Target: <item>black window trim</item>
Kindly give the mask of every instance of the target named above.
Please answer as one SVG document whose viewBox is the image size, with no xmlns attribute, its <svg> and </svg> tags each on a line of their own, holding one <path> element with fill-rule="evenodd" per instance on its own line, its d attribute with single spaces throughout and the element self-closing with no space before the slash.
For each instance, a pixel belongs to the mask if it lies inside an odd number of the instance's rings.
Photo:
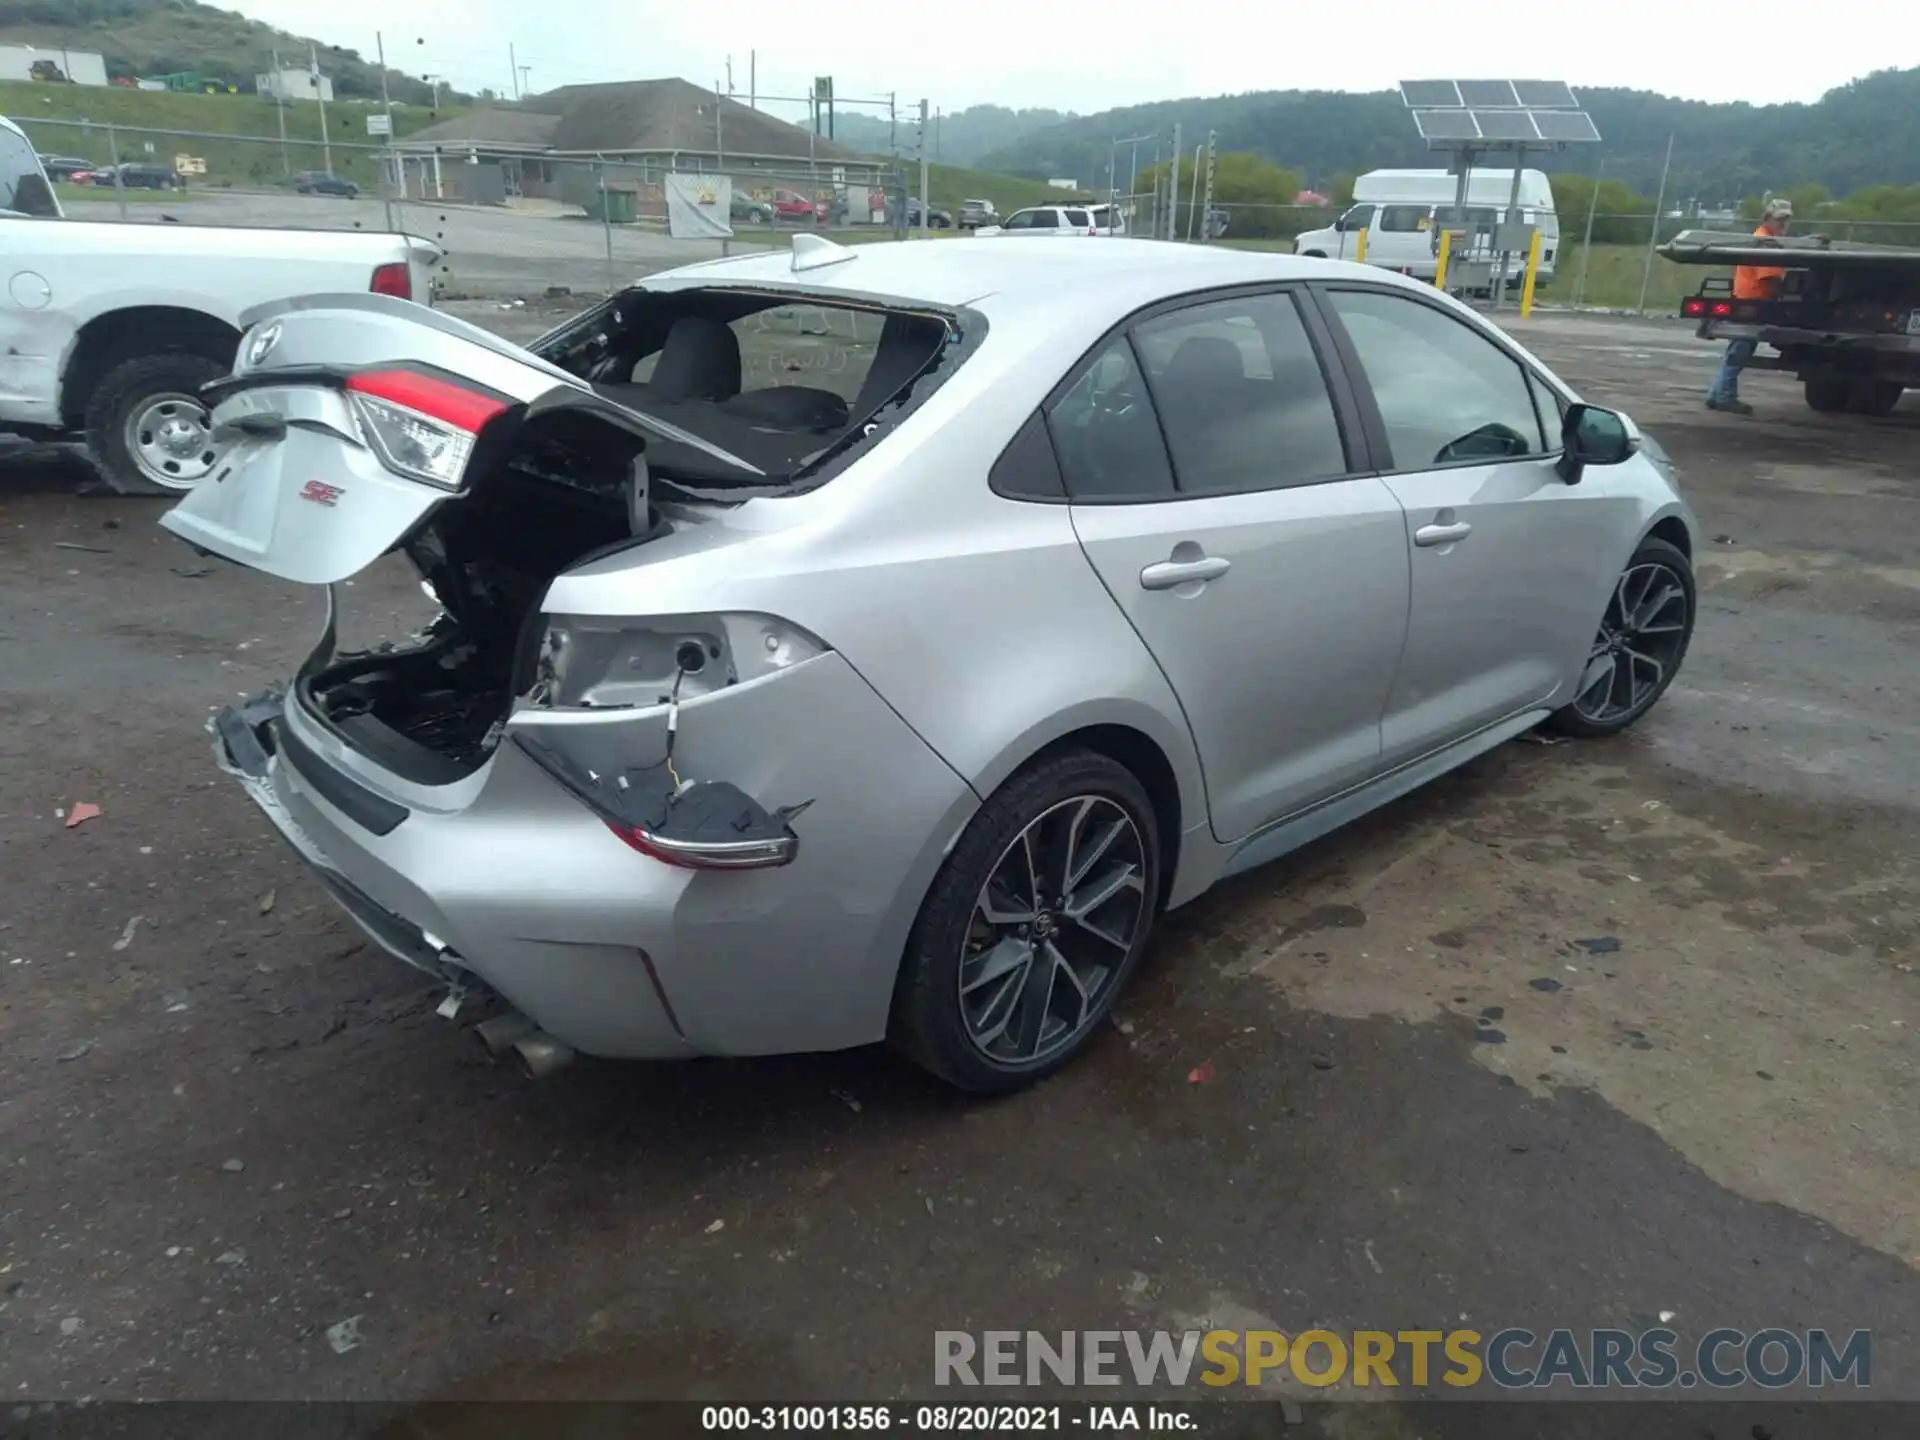
<svg viewBox="0 0 1920 1440">
<path fill-rule="evenodd" d="M 1061 503 L 1083 505 L 1128 505 L 1198 502 L 1230 496 L 1258 494 L 1353 481 L 1381 473 L 1375 464 L 1373 442 L 1344 360 L 1306 280 L 1243 283 L 1190 292 L 1154 301 L 1128 314 L 1098 337 L 1043 398 L 1039 407 L 1052 438 L 1051 415 L 1055 407 L 1117 340 L 1124 340 L 1148 391 L 1148 400 L 1175 489 L 1163 495 L 1123 497 L 1074 497 L 1069 480 L 1064 501 L 1012 496 L 1028 503 Z M 1345 474 L 1245 490 L 1188 492 L 1178 488 L 1180 483 L 1151 379 L 1132 334 L 1139 325 L 1164 315 L 1232 299 L 1281 294 L 1294 300 L 1327 387 L 1348 460 Z"/>
<path fill-rule="evenodd" d="M 1563 395 L 1562 387 L 1517 352 L 1503 334 L 1475 318 L 1464 317 L 1431 296 L 1396 285 L 1345 280 L 1336 282 L 1312 281 L 1307 285 L 1348 377 L 1373 453 L 1383 464 L 1374 473 L 1386 478 L 1478 466 L 1534 463 L 1559 457 L 1565 446 L 1540 409 L 1539 388 Z M 1546 448 L 1523 456 L 1481 457 L 1408 466 L 1392 464 L 1392 448 L 1369 379 L 1350 336 L 1329 298 L 1332 293 L 1356 291 L 1394 296 L 1424 306 L 1461 325 L 1488 342 L 1518 367 Z"/>
</svg>

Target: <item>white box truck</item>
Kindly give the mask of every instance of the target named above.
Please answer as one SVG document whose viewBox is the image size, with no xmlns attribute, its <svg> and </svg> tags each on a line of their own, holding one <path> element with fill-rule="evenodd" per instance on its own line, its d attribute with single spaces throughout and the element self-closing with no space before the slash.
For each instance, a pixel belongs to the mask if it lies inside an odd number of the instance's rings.
<svg viewBox="0 0 1920 1440">
<path fill-rule="evenodd" d="M 1459 174 L 1444 170 L 1383 169 L 1368 172 L 1355 180 L 1354 203 L 1333 226 L 1297 236 L 1295 254 L 1347 260 L 1358 258 L 1360 233 L 1366 232 L 1365 262 L 1431 280 L 1436 272 L 1439 229 L 1453 225 Z M 1559 226 L 1549 179 L 1542 170 L 1520 170 L 1518 223 L 1539 228 L 1542 242 L 1538 285 L 1551 280 L 1559 247 Z M 1475 169 L 1469 173 L 1466 229 L 1481 232 L 1504 220 L 1515 177 L 1512 169 Z M 1525 257 L 1514 263 L 1509 283 L 1517 285 Z M 1453 258 L 1485 258 L 1483 247 L 1468 256 L 1453 252 Z"/>
</svg>

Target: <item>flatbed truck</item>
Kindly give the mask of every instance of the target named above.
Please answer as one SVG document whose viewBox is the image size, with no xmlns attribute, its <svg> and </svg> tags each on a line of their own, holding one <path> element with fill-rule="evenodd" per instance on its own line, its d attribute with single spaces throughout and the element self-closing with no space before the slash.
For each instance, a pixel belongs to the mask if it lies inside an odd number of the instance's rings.
<svg viewBox="0 0 1920 1440">
<path fill-rule="evenodd" d="M 1681 303 L 1681 316 L 1699 321 L 1698 335 L 1716 340 L 1754 339 L 1776 353 L 1755 355 L 1746 368 L 1784 371 L 1801 380 L 1807 405 L 1819 412 L 1883 416 L 1893 412 L 1907 388 L 1920 389 L 1920 249 L 1830 242 L 1823 237 L 1769 237 L 1696 230 L 1682 232 L 1657 251 L 1673 263 L 1720 267 L 1756 266 L 1786 270 L 1775 297 L 1762 300 L 1734 298 L 1729 277 L 1711 277 Z"/>
</svg>

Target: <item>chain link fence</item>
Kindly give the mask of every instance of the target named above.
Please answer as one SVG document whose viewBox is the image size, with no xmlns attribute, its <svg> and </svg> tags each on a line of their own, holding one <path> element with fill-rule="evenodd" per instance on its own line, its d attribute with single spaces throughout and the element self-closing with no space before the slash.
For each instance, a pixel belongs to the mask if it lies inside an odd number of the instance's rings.
<svg viewBox="0 0 1920 1440">
<path fill-rule="evenodd" d="M 894 163 L 842 164 L 752 156 L 565 157 L 461 146 L 333 140 L 168 130 L 24 117 L 19 122 L 45 160 L 66 214 L 75 219 L 293 229 L 402 231 L 433 240 L 447 252 L 435 278 L 443 297 L 531 295 L 555 288 L 608 291 L 650 271 L 757 245 L 782 245 L 794 229 L 829 230 L 861 238 L 904 229 L 909 176 Z M 733 239 L 675 239 L 667 233 L 666 179 L 676 173 L 727 177 L 731 182 Z"/>
<path fill-rule="evenodd" d="M 1722 215 L 1666 216 L 1657 222 L 1651 213 L 1598 213 L 1557 216 L 1558 238 L 1546 248 L 1552 263 L 1538 292 L 1541 304 L 1653 314 L 1676 314 L 1682 298 L 1698 291 L 1704 267 L 1673 264 L 1657 254 L 1657 248 L 1685 230 L 1751 231 L 1757 221 Z M 1292 253 L 1314 250 L 1333 258 L 1356 258 L 1358 236 L 1335 230 L 1341 206 L 1216 203 L 1215 244 Z M 1817 214 L 1795 220 L 1795 235 L 1823 234 L 1836 242 L 1920 247 L 1920 224 L 1850 219 Z M 1166 237 L 1166 195 L 1149 192 L 1119 198 L 1135 219 L 1130 233 Z M 1203 208 L 1184 198 L 1173 206 L 1174 239 L 1199 239 Z"/>
</svg>

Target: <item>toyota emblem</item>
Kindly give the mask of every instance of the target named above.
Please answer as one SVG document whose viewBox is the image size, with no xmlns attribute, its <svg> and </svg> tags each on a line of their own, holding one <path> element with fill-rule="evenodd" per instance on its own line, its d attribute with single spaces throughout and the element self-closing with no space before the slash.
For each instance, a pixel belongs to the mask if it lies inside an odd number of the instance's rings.
<svg viewBox="0 0 1920 1440">
<path fill-rule="evenodd" d="M 247 364 L 251 367 L 256 367 L 262 364 L 275 348 L 281 337 L 282 329 L 280 322 L 273 322 L 257 331 L 248 345 L 246 355 Z"/>
</svg>

